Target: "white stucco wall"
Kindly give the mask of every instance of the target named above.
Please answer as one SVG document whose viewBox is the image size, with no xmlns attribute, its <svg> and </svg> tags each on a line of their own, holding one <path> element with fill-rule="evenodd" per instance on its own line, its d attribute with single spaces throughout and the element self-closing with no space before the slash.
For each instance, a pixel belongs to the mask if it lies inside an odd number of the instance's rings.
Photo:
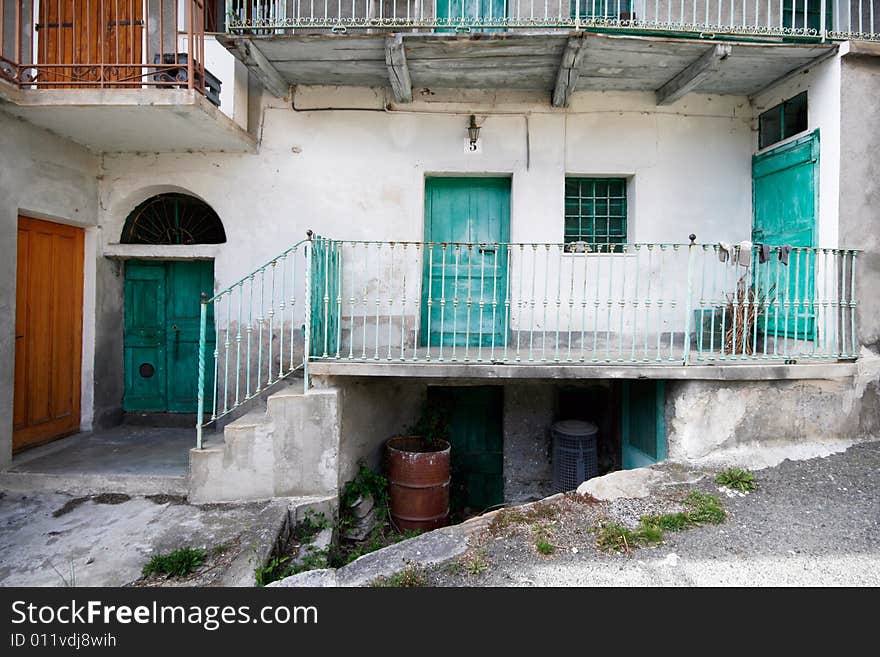
<svg viewBox="0 0 880 657">
<path fill-rule="evenodd" d="M 235 121 L 239 126 L 246 130 L 248 126 L 248 73 L 246 67 L 225 48 L 217 42 L 213 35 L 206 34 L 204 38 L 204 53 L 206 69 L 221 81 L 220 110 Z M 187 35 L 179 35 L 179 52 L 187 52 Z"/>
<path fill-rule="evenodd" d="M 82 368 L 81 427 L 91 427 L 94 398 L 95 288 L 95 269 L 97 205 L 97 157 L 81 147 L 0 111 L 0 249 L 0 364 L 0 437 L 0 468 L 11 459 L 12 407 L 14 380 L 17 244 L 17 223 L 19 214 L 85 228 L 85 248 Z"/>
<path fill-rule="evenodd" d="M 737 241 L 748 237 L 751 225 L 750 160 L 752 150 L 751 111 L 745 98 L 691 96 L 668 108 L 657 108 L 650 93 L 578 93 L 569 112 L 550 111 L 544 103 L 480 103 L 481 154 L 466 154 L 463 145 L 471 104 L 417 102 L 404 111 L 381 111 L 382 99 L 367 90 L 342 91 L 315 91 L 297 101 L 315 107 L 349 103 L 372 110 L 298 111 L 279 106 L 264 108 L 261 150 L 257 155 L 212 154 L 116 155 L 105 157 L 102 185 L 101 243 L 117 242 L 126 214 L 156 186 L 171 185 L 188 190 L 209 202 L 224 221 L 229 243 L 217 251 L 217 287 L 224 287 L 303 237 L 307 228 L 339 239 L 423 239 L 424 177 L 436 174 L 512 176 L 511 240 L 562 242 L 565 175 L 614 175 L 630 177 L 630 241 L 686 241 L 692 231 L 703 241 Z"/>
</svg>

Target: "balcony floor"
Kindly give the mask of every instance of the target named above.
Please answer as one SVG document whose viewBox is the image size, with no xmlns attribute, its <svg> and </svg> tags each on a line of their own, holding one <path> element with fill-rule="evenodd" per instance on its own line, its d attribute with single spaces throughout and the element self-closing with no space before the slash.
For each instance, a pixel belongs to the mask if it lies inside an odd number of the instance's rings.
<svg viewBox="0 0 880 657">
<path fill-rule="evenodd" d="M 574 90 L 656 91 L 719 43 L 732 47 L 722 66 L 701 75 L 699 83 L 690 90 L 708 94 L 752 95 L 795 70 L 836 50 L 837 45 L 825 43 L 794 43 L 777 40 L 754 41 L 601 34 L 556 30 L 548 32 L 506 32 L 451 34 L 406 32 L 399 34 L 413 89 L 457 88 L 553 90 L 571 37 L 584 37 L 584 53 L 578 68 Z M 267 70 L 292 85 L 389 86 L 389 67 L 386 62 L 386 32 L 374 34 L 266 35 L 219 35 L 218 40 L 239 58 L 253 45 L 261 55 L 244 57 L 253 69 L 260 60 L 264 75 Z"/>
<path fill-rule="evenodd" d="M 20 89 L 0 83 L 0 109 L 71 140 L 95 152 L 182 152 L 193 151 L 216 152 L 255 152 L 256 139 L 196 91 L 168 89 Z"/>
<path fill-rule="evenodd" d="M 565 379 L 645 379 L 734 381 L 767 380 L 840 379 L 855 376 L 857 368 L 856 363 L 849 361 L 799 361 L 793 365 L 781 360 L 767 360 L 698 362 L 695 358 L 690 365 L 684 366 L 678 361 L 662 363 L 624 364 L 606 363 L 509 363 L 477 362 L 475 354 L 466 363 L 459 354 L 459 361 L 429 362 L 406 362 L 391 360 L 314 360 L 309 365 L 309 375 L 327 376 L 513 380 L 518 379 L 544 380 Z"/>
</svg>

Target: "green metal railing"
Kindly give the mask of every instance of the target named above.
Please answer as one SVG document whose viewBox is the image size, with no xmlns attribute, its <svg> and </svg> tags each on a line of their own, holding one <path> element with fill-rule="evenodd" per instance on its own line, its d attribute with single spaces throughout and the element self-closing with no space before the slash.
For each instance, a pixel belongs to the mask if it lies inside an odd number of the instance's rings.
<svg viewBox="0 0 880 657">
<path fill-rule="evenodd" d="M 278 381 L 302 369 L 305 389 L 309 386 L 309 362 L 374 362 L 395 363 L 688 365 L 698 363 L 789 362 L 856 358 L 856 250 L 809 247 L 732 247 L 701 243 L 461 243 L 335 240 L 311 236 L 203 303 L 199 361 L 199 447 L 202 426 L 225 416 Z M 209 304 L 213 304 L 216 346 L 211 367 L 206 364 L 205 327 Z M 203 414 L 206 385 L 214 398 L 208 421 Z M 206 382 L 206 369 L 214 375 Z"/>
<path fill-rule="evenodd" d="M 311 325 L 315 322 L 309 319 L 314 302 L 307 290 L 311 290 L 313 242 L 307 239 L 299 242 L 230 286 L 201 302 L 200 344 L 198 358 L 197 447 L 202 448 L 202 428 L 234 411 L 280 380 L 301 369 L 307 369 Z M 212 363 L 208 364 L 206 354 L 206 327 L 209 306 L 213 308 L 215 339 Z M 205 398 L 212 400 L 210 409 L 205 408 Z"/>
</svg>

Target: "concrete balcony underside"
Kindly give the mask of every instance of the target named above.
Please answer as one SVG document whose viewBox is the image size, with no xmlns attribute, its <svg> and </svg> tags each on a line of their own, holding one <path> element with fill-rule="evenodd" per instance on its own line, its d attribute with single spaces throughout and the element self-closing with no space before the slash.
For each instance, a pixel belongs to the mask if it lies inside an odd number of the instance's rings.
<svg viewBox="0 0 880 657">
<path fill-rule="evenodd" d="M 700 364 L 683 365 L 679 363 L 663 364 L 569 364 L 563 363 L 525 364 L 509 364 L 466 362 L 411 363 L 387 361 L 351 361 L 317 360 L 309 364 L 309 375 L 343 377 L 381 377 L 502 380 L 527 379 L 535 380 L 584 379 L 619 379 L 707 380 L 718 381 L 838 379 L 854 377 L 858 367 L 853 361 L 829 362 L 803 362 L 789 364 L 779 361 Z"/>
<path fill-rule="evenodd" d="M 474 33 L 461 35 L 428 33 L 315 35 L 218 36 L 218 40 L 255 73 L 271 91 L 283 96 L 287 85 L 392 86 L 397 102 L 408 102 L 418 89 L 443 88 L 521 89 L 554 92 L 554 104 L 565 105 L 565 100 L 574 90 L 657 91 L 659 104 L 671 102 L 686 93 L 753 95 L 789 74 L 835 52 L 837 45 L 826 43 L 791 43 L 780 40 L 758 41 L 601 34 L 556 30 L 540 32 Z"/>
<path fill-rule="evenodd" d="M 255 152 L 257 140 L 195 90 L 171 89 L 20 89 L 0 83 L 0 109 L 75 142 L 97 153 L 132 152 Z"/>
</svg>

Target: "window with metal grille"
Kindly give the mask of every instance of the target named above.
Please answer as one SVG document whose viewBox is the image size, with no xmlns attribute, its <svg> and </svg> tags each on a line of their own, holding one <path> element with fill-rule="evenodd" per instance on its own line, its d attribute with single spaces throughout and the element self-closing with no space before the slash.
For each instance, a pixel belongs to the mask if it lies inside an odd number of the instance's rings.
<svg viewBox="0 0 880 657">
<path fill-rule="evenodd" d="M 570 0 L 571 14 L 572 17 L 578 17 L 583 20 L 593 19 L 610 21 L 617 20 L 627 21 L 633 18 L 631 10 L 631 0 L 578 0 Z"/>
<path fill-rule="evenodd" d="M 611 252 L 622 252 L 621 245 L 627 242 L 627 200 L 626 196 L 627 180 L 622 178 L 592 178 L 568 177 L 565 183 L 565 218 L 564 241 L 566 245 L 582 242 L 587 243 L 592 251 Z M 567 251 L 576 251 L 575 247 L 566 247 Z"/>
<path fill-rule="evenodd" d="M 759 119 L 759 148 L 762 149 L 808 129 L 808 122 L 807 91 L 804 91 L 796 96 L 760 114 Z"/>
</svg>

